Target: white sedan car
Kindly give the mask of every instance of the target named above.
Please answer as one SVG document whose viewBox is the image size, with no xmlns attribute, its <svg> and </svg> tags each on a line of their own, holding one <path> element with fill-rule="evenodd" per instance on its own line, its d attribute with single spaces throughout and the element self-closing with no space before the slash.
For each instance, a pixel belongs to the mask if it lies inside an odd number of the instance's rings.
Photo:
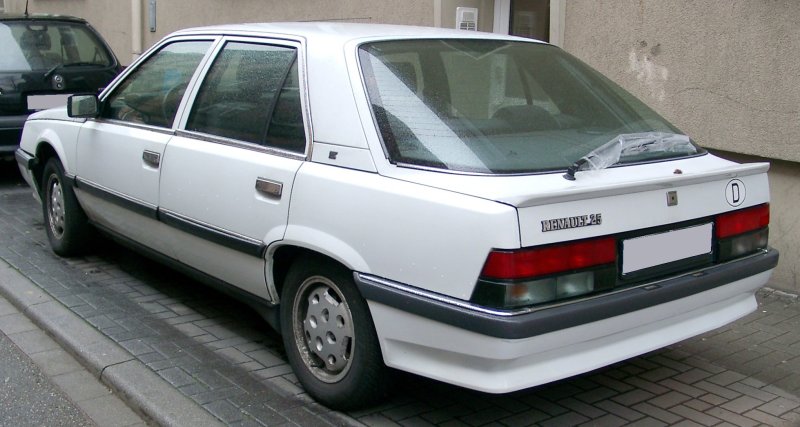
<svg viewBox="0 0 800 427">
<path fill-rule="evenodd" d="M 27 121 L 16 160 L 42 206 L 47 233 L 54 252 L 66 256 L 82 253 L 95 229 L 251 303 L 283 336 L 288 358 L 307 393 L 331 407 L 348 408 L 376 401 L 389 389 L 390 367 L 487 392 L 504 393 L 538 385 L 609 365 L 724 325 L 756 309 L 755 290 L 767 282 L 779 256 L 768 244 L 769 205 L 768 164 L 738 164 L 711 155 L 630 94 L 556 46 L 516 37 L 428 28 L 354 24 L 304 23 L 220 26 L 177 31 L 154 46 L 98 95 L 73 95 L 67 108 L 38 112 Z"/>
</svg>

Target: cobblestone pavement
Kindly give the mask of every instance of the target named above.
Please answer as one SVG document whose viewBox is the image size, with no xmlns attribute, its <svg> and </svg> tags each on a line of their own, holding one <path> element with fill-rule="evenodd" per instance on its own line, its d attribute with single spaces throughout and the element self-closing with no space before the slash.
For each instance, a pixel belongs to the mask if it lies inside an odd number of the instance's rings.
<svg viewBox="0 0 800 427">
<path fill-rule="evenodd" d="M 47 245 L 39 208 L 28 189 L 7 173 L 0 177 L 0 257 L 56 299 L 121 346 L 188 397 L 228 425 L 369 425 L 442 426 L 473 425 L 519 426 L 530 425 L 553 426 L 578 425 L 605 426 L 629 425 L 648 426 L 674 425 L 687 426 L 757 426 L 800 425 L 800 300 L 769 290 L 759 292 L 759 310 L 735 324 L 616 365 L 545 386 L 501 396 L 486 395 L 399 372 L 396 394 L 384 405 L 343 415 L 315 403 L 300 388 L 285 359 L 280 338 L 253 312 L 246 307 L 175 272 L 105 240 L 98 242 L 94 255 L 67 260 L 54 256 Z"/>
</svg>

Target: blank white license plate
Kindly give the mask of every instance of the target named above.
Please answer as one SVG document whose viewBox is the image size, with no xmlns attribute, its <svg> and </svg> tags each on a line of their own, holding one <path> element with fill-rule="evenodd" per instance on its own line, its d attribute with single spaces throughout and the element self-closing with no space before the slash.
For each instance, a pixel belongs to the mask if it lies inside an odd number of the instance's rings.
<svg viewBox="0 0 800 427">
<path fill-rule="evenodd" d="M 32 95 L 27 97 L 28 109 L 35 110 L 39 110 L 67 105 L 68 97 L 72 94 L 55 94 L 53 95 Z"/>
<path fill-rule="evenodd" d="M 667 232 L 629 239 L 623 241 L 623 254 L 622 273 L 626 274 L 652 267 L 701 255 L 711 254 L 712 248 L 712 223 Z"/>
</svg>

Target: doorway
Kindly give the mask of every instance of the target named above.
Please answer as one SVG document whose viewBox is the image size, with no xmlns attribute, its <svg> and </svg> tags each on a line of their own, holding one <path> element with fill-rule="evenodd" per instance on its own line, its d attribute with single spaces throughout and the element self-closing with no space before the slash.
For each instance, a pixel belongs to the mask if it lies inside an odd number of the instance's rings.
<svg viewBox="0 0 800 427">
<path fill-rule="evenodd" d="M 509 34 L 549 42 L 550 36 L 550 0 L 511 0 L 509 7 Z"/>
<path fill-rule="evenodd" d="M 566 5 L 566 0 L 494 0 L 493 32 L 501 34 L 508 34 L 537 39 L 557 45 L 562 46 L 564 38 L 564 29 Z"/>
</svg>

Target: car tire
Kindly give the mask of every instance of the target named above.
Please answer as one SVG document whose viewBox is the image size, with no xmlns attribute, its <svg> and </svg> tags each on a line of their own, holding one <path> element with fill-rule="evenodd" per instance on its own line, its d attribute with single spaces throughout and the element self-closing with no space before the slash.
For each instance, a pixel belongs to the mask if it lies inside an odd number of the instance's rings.
<svg viewBox="0 0 800 427">
<path fill-rule="evenodd" d="M 384 398 L 391 386 L 393 376 L 384 364 L 379 344 L 367 303 L 359 293 L 353 281 L 352 272 L 331 260 L 316 258 L 301 259 L 294 263 L 288 273 L 284 287 L 280 314 L 283 340 L 287 356 L 295 374 L 306 391 L 319 402 L 331 408 L 342 410 L 368 406 Z"/>
<path fill-rule="evenodd" d="M 64 171 L 61 162 L 56 158 L 50 158 L 44 168 L 42 178 L 42 203 L 45 228 L 52 250 L 60 256 L 73 256 L 82 254 L 86 250 L 91 234 L 91 229 L 86 216 L 75 196 L 72 185 L 64 179 Z"/>
</svg>

